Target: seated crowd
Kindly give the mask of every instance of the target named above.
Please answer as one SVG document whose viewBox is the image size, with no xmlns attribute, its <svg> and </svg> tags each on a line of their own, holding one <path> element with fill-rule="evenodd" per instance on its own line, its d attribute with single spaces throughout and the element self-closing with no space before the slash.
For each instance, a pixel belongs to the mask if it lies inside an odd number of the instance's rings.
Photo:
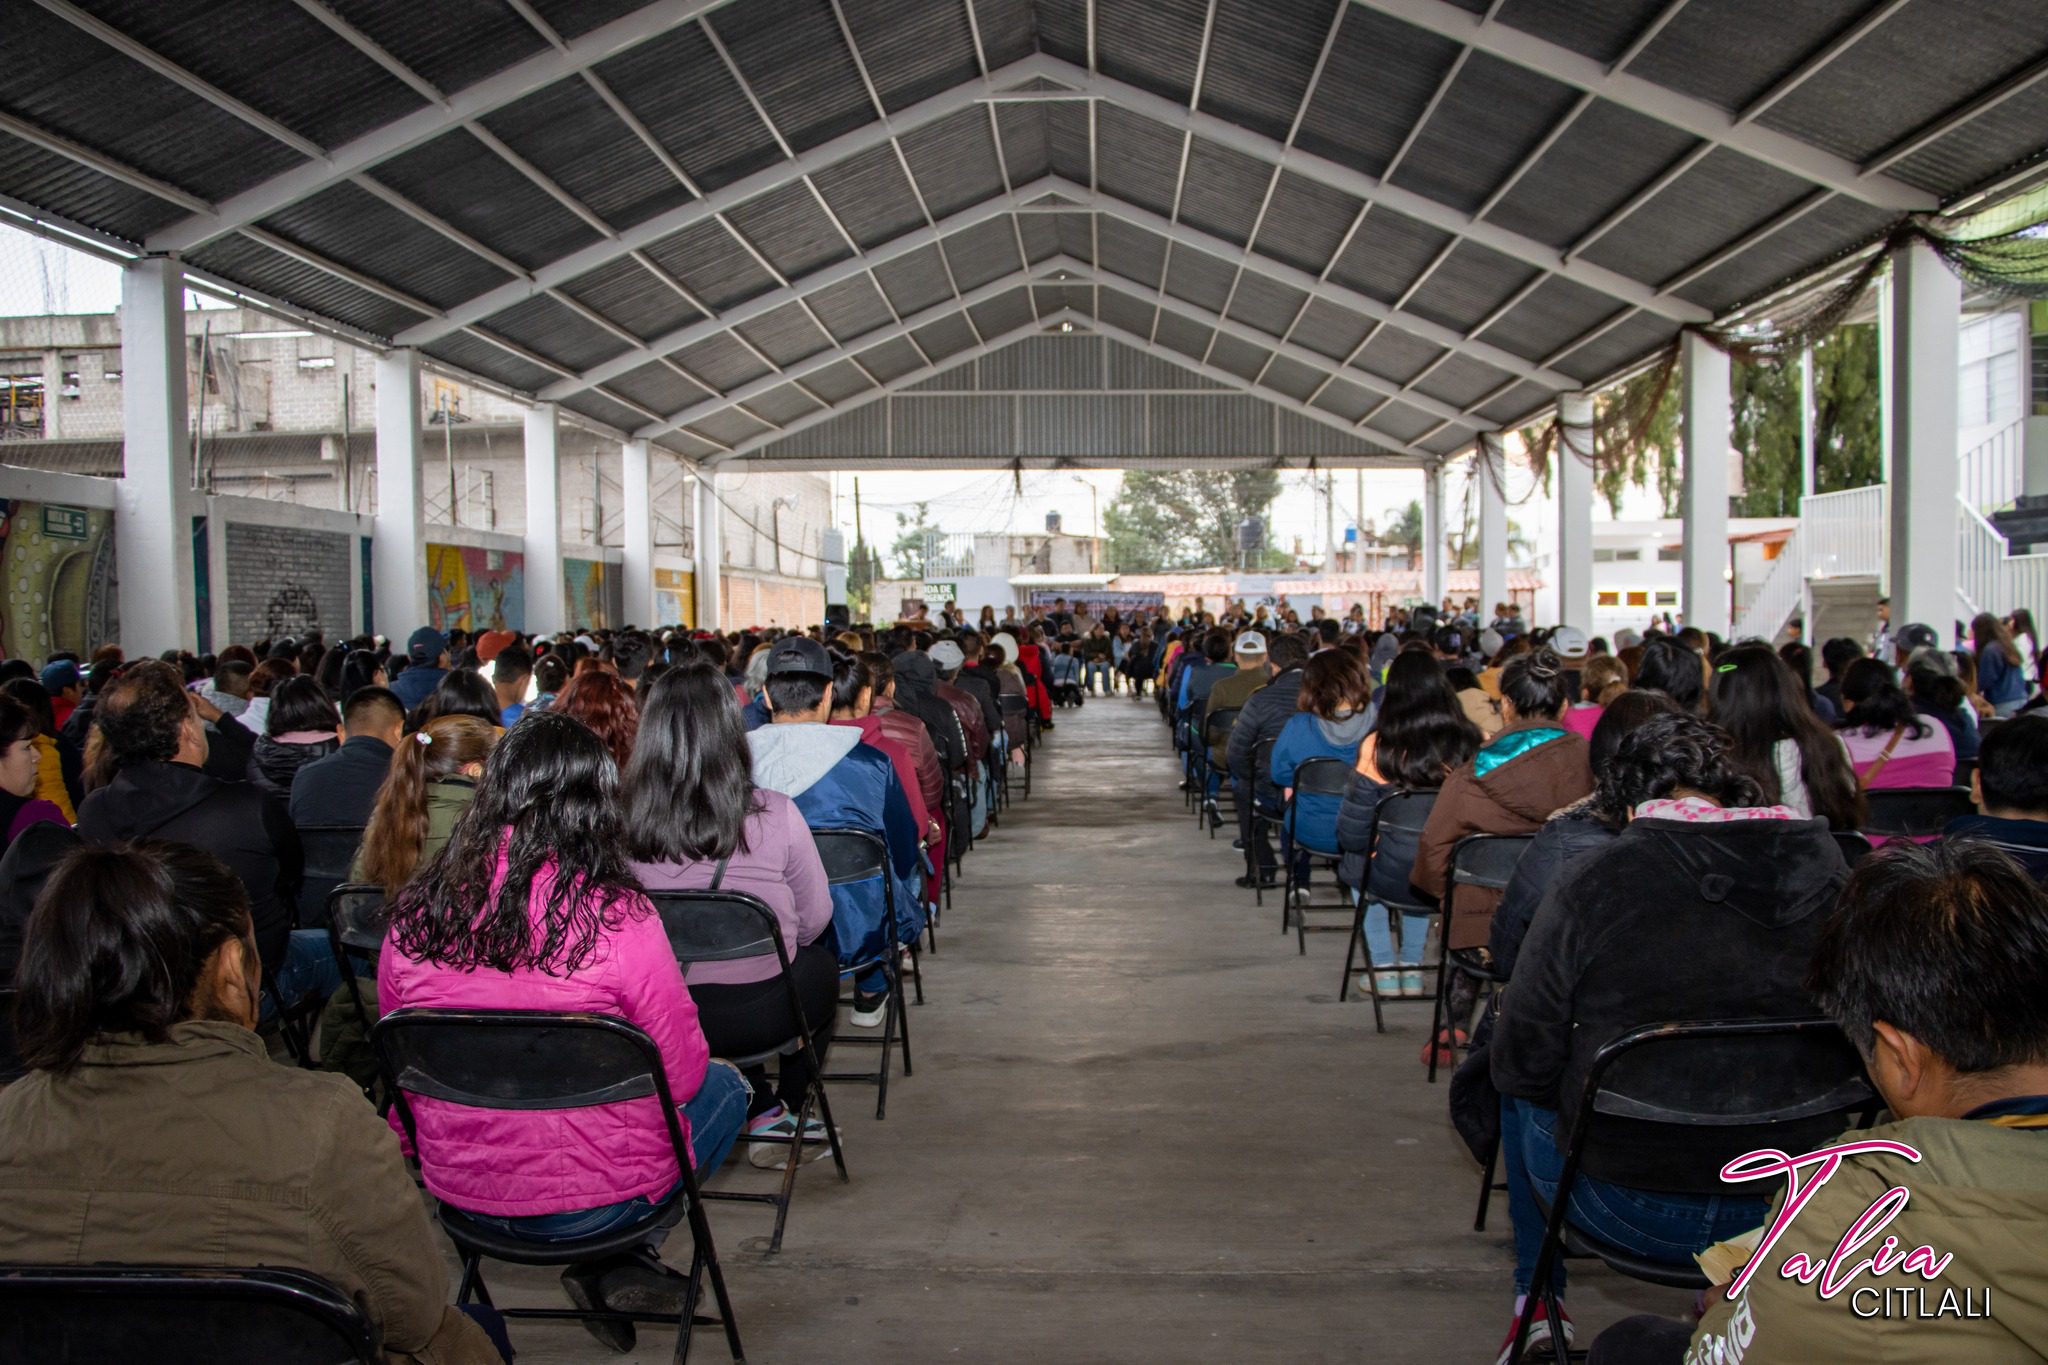
<svg viewBox="0 0 2048 1365">
<path fill-rule="evenodd" d="M 1439 1017 L 1422 1059 L 1458 1067 L 1448 1091 L 1454 1123 L 1488 1173 L 1504 1172 L 1514 1252 L 1512 1323 L 1499 1360 L 1564 1354 L 1574 1330 L 1563 1310 L 1564 1252 L 1545 1238 L 1558 1199 L 1573 1237 L 1612 1258 L 1693 1272 L 1693 1257 L 1724 1241 L 1752 1251 L 1779 1211 L 1784 1183 L 1735 1184 L 1722 1167 L 1757 1149 L 1801 1153 L 1842 1140 L 1909 1142 L 1922 1164 L 1909 1172 L 1875 1146 L 1857 1150 L 1751 1276 L 1712 1285 L 1692 1319 L 1632 1318 L 1595 1343 L 1595 1362 L 2038 1359 L 2042 1341 L 2038 1243 L 2048 1226 L 2048 1074 L 2048 894 L 2048 718 L 2030 617 L 1977 616 L 1951 652 L 1922 624 L 1879 635 L 1876 658 L 1847 638 L 1826 642 L 1819 687 L 1806 645 L 1730 644 L 1692 629 L 1621 632 L 1610 646 L 1571 627 L 1531 631 L 1505 606 L 1487 623 L 1447 602 L 1365 628 L 1361 616 L 1300 622 L 1240 604 L 1153 622 L 1153 682 L 1187 775 L 1182 790 L 1219 827 L 1227 777 L 1249 890 L 1288 886 L 1290 926 L 1347 928 L 1365 967 L 1355 986 L 1373 1000 L 1433 999 Z M 2001 1283 L 2015 1291 L 1952 1335 L 1897 1314 L 1877 1325 L 1775 1273 L 1794 1250 L 1821 1264 L 1859 1213 L 1893 1183 L 1913 1189 L 1912 1207 L 1889 1230 L 1905 1250 L 1928 1242 L 1957 1256 L 1923 1293 Z M 1705 1021 L 1763 1021 L 1753 1033 L 1673 1038 L 1639 1058 L 1607 1060 L 1609 1046 Z M 1355 771 L 1342 798 L 1294 786 L 1305 764 L 1334 757 Z M 1508 840 L 1508 871 L 1485 876 L 1475 835 Z M 1312 878 L 1332 872 L 1341 900 L 1316 901 Z M 1307 925 L 1317 910 L 1346 911 L 1350 924 Z M 2011 1228 L 1964 1220 L 1997 1205 Z M 1825 1014 L 1837 1028 L 1786 1024 Z"/>
<path fill-rule="evenodd" d="M 133 661 L 109 645 L 88 661 L 0 662 L 0 787 L 7 817 L 0 863 L 0 968 L 13 1000 L 14 1041 L 0 1098 L 0 1261 L 293 1268 L 319 1274 L 365 1310 L 389 1359 L 479 1363 L 511 1358 L 502 1317 L 451 1295 L 432 1220 L 411 1176 L 463 1225 L 537 1250 L 563 1244 L 561 1287 L 590 1334 L 615 1351 L 635 1347 L 634 1315 L 674 1315 L 696 1290 L 661 1250 L 671 1227 L 735 1148 L 779 1178 L 778 1245 L 797 1168 L 829 1153 L 846 1173 L 824 1095 L 824 1066 L 853 1030 L 881 1029 L 883 1087 L 893 1038 L 909 1058 L 903 990 L 924 987 L 917 948 L 949 899 L 951 872 L 995 824 L 1053 706 L 1055 623 L 1037 611 L 997 632 L 915 625 L 826 632 L 596 631 L 547 639 L 420 628 L 395 652 L 372 636 L 329 646 L 317 637 Z M 644 1096 L 557 1107 L 480 1107 L 398 1083 L 385 1026 L 460 1011 L 598 1014 L 622 1021 L 649 1040 L 677 1113 Z M 751 898 L 765 917 L 761 938 L 695 958 L 687 916 L 715 914 L 707 893 Z M 822 832 L 852 830 L 880 842 L 887 867 L 828 876 Z M 373 903 L 382 943 L 343 945 L 341 907 Z M 615 1231 L 630 1247 L 580 1256 L 576 1247 Z"/>
</svg>

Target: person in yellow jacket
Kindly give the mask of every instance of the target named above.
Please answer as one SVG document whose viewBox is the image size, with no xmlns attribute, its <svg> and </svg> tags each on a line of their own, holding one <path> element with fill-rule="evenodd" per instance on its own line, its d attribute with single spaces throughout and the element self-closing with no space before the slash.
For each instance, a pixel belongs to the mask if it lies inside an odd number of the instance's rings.
<svg viewBox="0 0 2048 1365">
<path fill-rule="evenodd" d="M 66 823 L 75 825 L 77 816 L 67 783 L 57 739 L 53 708 L 47 693 L 36 679 L 20 679 L 8 682 L 4 690 L 26 707 L 35 719 L 36 727 L 33 743 L 37 756 L 35 799 L 49 802 L 61 812 Z"/>
</svg>

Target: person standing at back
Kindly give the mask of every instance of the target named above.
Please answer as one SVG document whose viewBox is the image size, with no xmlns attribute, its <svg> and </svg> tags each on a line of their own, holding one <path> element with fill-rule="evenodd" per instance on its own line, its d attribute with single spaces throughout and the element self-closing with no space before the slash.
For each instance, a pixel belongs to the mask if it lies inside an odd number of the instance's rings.
<svg viewBox="0 0 2048 1365">
<path fill-rule="evenodd" d="M 449 647 L 447 637 L 431 626 L 422 626 L 410 636 L 407 647 L 408 667 L 389 682 L 390 687 L 409 711 L 430 696 L 446 675 L 449 667 Z"/>
</svg>

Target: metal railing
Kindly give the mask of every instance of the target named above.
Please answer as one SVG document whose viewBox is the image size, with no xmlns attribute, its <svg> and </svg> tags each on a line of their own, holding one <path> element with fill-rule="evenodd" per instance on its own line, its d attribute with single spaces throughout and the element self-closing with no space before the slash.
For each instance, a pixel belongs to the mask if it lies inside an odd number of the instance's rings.
<svg viewBox="0 0 2048 1365">
<path fill-rule="evenodd" d="M 2011 506 L 2024 490 L 2024 419 L 2017 419 L 1963 453 L 1959 463 L 1959 494 L 1966 505 L 1986 514 Z"/>
<path fill-rule="evenodd" d="M 1799 527 L 1784 541 L 1756 595 L 1735 621 L 1731 639 L 1757 638 L 1770 643 L 1785 626 L 1802 605 L 1807 574 L 1804 545 L 1802 539 L 1803 527 Z"/>
<path fill-rule="evenodd" d="M 1832 577 L 1884 574 L 1889 537 L 1889 508 L 1883 484 L 1803 498 L 1800 510 L 1807 576 Z"/>
<path fill-rule="evenodd" d="M 2012 555 L 2005 537 L 1976 509 L 1966 502 L 1958 502 L 1958 582 L 1959 614 L 1965 620 L 1983 610 L 2003 616 L 2022 606 L 2038 617 L 2048 602 L 2048 554 Z"/>
</svg>

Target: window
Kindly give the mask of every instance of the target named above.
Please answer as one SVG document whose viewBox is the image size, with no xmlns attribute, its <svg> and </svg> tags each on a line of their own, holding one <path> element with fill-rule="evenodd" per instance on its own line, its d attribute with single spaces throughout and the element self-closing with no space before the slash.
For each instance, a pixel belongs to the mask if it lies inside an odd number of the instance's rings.
<svg viewBox="0 0 2048 1365">
<path fill-rule="evenodd" d="M 333 356 L 309 356 L 300 358 L 297 362 L 299 368 L 306 371 L 325 370 L 332 370 L 337 362 Z"/>
<path fill-rule="evenodd" d="M 1627 605 L 1634 607 L 1648 606 L 1650 594 L 1646 591 L 1638 591 L 1632 590 L 1627 593 Z"/>
<path fill-rule="evenodd" d="M 1684 556 L 1682 547 L 1667 547 L 1659 547 L 1657 558 L 1659 562 L 1682 562 Z"/>
<path fill-rule="evenodd" d="M 1678 605 L 1679 596 L 1677 590 L 1658 590 L 1655 595 L 1655 605 L 1662 607 L 1674 607 Z"/>
<path fill-rule="evenodd" d="M 1596 598 L 1596 605 L 1603 607 L 1615 607 L 1620 605 L 1620 594 L 1616 591 L 1599 591 Z"/>
<path fill-rule="evenodd" d="M 1643 558 L 1640 548 L 1605 548 L 1595 549 L 1593 557 L 1595 563 L 1638 562 Z"/>
</svg>

